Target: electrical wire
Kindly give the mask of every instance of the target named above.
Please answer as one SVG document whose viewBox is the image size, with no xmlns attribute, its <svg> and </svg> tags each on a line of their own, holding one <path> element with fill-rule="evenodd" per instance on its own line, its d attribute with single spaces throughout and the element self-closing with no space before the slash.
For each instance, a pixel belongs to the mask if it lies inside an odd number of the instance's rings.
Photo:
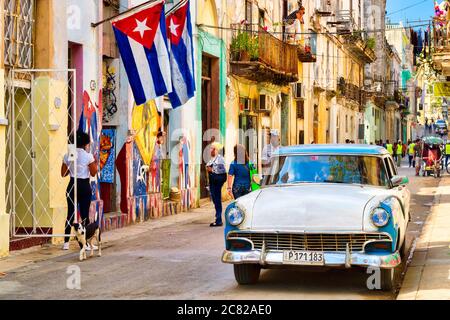
<svg viewBox="0 0 450 320">
<path fill-rule="evenodd" d="M 385 16 L 389 16 L 400 12 L 403 12 L 409 9 L 419 5 L 426 2 L 429 2 L 429 0 L 423 0 L 421 1 L 411 5 L 398 10 L 390 13 Z"/>
<path fill-rule="evenodd" d="M 341 35 L 344 33 L 342 32 L 299 32 L 301 33 L 292 32 L 274 31 L 270 32 L 257 30 L 250 30 L 249 33 L 256 34 L 262 33 L 266 34 L 268 33 L 274 35 L 274 34 L 285 35 L 309 35 L 313 36 L 318 35 Z M 427 24 L 419 24 L 412 26 L 406 26 L 395 28 L 390 28 L 367 30 L 360 30 L 352 32 L 354 33 L 358 33 L 362 34 L 367 33 L 376 33 L 393 31 L 400 30 L 408 28 L 414 28 L 426 26 L 429 26 L 428 22 Z M 230 31 L 236 32 L 239 31 L 246 32 L 246 29 L 240 30 L 235 28 L 229 27 L 224 27 L 216 26 L 201 24 L 197 24 L 197 27 L 200 28 L 214 29 Z M 242 27 L 245 28 L 245 25 Z"/>
</svg>

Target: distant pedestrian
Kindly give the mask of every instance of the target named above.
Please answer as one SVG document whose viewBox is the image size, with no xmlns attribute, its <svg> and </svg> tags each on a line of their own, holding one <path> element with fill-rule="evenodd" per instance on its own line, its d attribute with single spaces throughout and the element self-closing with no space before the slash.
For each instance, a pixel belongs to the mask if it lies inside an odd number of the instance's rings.
<svg viewBox="0 0 450 320">
<path fill-rule="evenodd" d="M 394 146 L 389 142 L 391 141 L 387 140 L 386 141 L 385 147 L 391 156 L 395 158 L 395 156 L 393 150 L 394 150 L 393 148 Z"/>
<path fill-rule="evenodd" d="M 399 140 L 397 144 L 396 150 L 395 148 L 393 149 L 397 151 L 396 152 L 397 157 L 396 162 L 397 160 L 397 166 L 400 167 L 401 167 L 401 163 L 403 154 L 403 146 L 402 141 Z"/>
<path fill-rule="evenodd" d="M 264 148 L 263 147 L 261 160 L 262 164 L 263 175 L 266 176 L 270 174 L 270 169 L 272 165 L 272 160 L 273 160 L 272 156 L 279 150 L 280 146 L 280 139 L 278 130 L 271 130 L 269 136 L 269 144 L 267 144 Z"/>
<path fill-rule="evenodd" d="M 65 154 L 61 168 L 61 176 L 64 177 L 70 175 L 70 180 L 66 190 L 66 196 L 68 208 L 65 229 L 66 236 L 64 240 L 63 250 L 69 250 L 69 244 L 71 231 L 75 216 L 77 212 L 75 208 L 79 208 L 81 219 L 81 223 L 85 226 L 90 225 L 89 217 L 89 213 L 91 202 L 92 194 L 90 182 L 90 176 L 94 177 L 98 172 L 98 162 L 90 152 L 88 152 L 90 143 L 90 136 L 86 133 L 79 131 L 76 134 L 76 155 Z M 75 202 L 75 184 L 77 191 L 77 198 Z"/>
<path fill-rule="evenodd" d="M 423 147 L 423 143 L 420 139 L 416 139 L 416 144 L 414 148 L 415 152 L 416 166 L 415 164 L 416 172 L 416 176 L 419 176 L 420 170 L 420 169 L 422 165 L 423 157 L 422 159 L 423 153 L 422 155 Z"/>
<path fill-rule="evenodd" d="M 211 227 L 219 227 L 223 225 L 222 218 L 222 188 L 227 180 L 227 175 L 225 165 L 225 160 L 220 153 L 223 149 L 223 146 L 219 143 L 216 142 L 211 145 L 211 160 L 207 164 L 207 170 L 209 174 L 209 182 L 211 197 L 215 207 L 215 222 L 210 224 Z"/>
<path fill-rule="evenodd" d="M 236 145 L 234 148 L 234 161 L 230 165 L 228 176 L 228 192 L 235 200 L 251 192 L 251 178 L 252 180 L 251 172 L 255 170 L 254 165 L 250 162 L 248 153 L 244 145 Z"/>
<path fill-rule="evenodd" d="M 449 166 L 448 165 L 448 164 L 450 157 L 450 141 L 447 141 L 445 148 L 445 167 Z"/>
<path fill-rule="evenodd" d="M 415 142 L 412 142 L 411 140 L 409 141 L 408 142 L 408 154 L 409 164 L 409 168 L 413 167 L 414 169 L 415 165 Z"/>
</svg>

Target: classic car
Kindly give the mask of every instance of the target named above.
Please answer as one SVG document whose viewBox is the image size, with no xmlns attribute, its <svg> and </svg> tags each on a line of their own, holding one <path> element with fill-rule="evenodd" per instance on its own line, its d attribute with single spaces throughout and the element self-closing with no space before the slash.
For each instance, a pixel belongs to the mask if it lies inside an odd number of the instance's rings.
<svg viewBox="0 0 450 320">
<path fill-rule="evenodd" d="M 226 248 L 222 256 L 222 262 L 234 265 L 235 280 L 242 285 L 253 284 L 258 281 L 261 269 L 295 267 L 327 267 L 346 268 L 359 267 L 376 269 L 379 273 L 380 290 L 392 290 L 396 284 L 406 253 L 405 237 L 410 215 L 410 193 L 407 188 L 408 178 L 399 176 L 396 165 L 386 149 L 369 145 L 311 145 L 280 148 L 274 156 L 269 174 L 263 177 L 261 189 L 253 192 L 231 203 L 226 210 L 225 244 Z"/>
</svg>

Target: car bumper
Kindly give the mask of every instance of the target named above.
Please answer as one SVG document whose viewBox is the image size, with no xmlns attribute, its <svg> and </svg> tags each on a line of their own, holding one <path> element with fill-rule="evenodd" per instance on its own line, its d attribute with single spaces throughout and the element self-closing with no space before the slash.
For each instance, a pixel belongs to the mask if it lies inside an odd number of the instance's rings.
<svg viewBox="0 0 450 320">
<path fill-rule="evenodd" d="M 371 267 L 376 267 L 384 269 L 394 268 L 401 264 L 401 258 L 398 251 L 391 254 L 370 254 L 360 253 L 338 252 L 324 252 L 324 263 L 319 265 L 312 265 L 310 266 L 340 267 L 344 266 L 347 268 L 351 268 L 352 266 Z M 268 265 L 279 266 L 281 265 L 292 266 L 292 264 L 283 262 L 283 251 L 269 251 L 262 253 L 261 250 L 241 251 L 231 251 L 225 250 L 222 257 L 222 262 L 232 264 L 259 264 L 263 266 Z M 294 264 L 298 266 L 309 266 L 311 265 L 298 264 Z"/>
</svg>

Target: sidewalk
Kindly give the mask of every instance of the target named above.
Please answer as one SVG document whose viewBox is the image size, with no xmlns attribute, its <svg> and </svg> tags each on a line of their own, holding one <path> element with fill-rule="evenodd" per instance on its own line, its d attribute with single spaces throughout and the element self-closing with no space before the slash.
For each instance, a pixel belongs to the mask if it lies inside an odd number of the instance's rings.
<svg viewBox="0 0 450 320">
<path fill-rule="evenodd" d="M 435 197 L 434 205 L 428 218 L 424 226 L 421 236 L 417 240 L 416 248 L 410 265 L 407 270 L 403 284 L 397 299 L 402 300 L 450 300 L 450 177 L 446 175 L 441 181 Z"/>
<path fill-rule="evenodd" d="M 108 248 L 111 242 L 117 241 L 123 239 L 129 240 L 149 231 L 170 226 L 188 224 L 196 221 L 203 220 L 208 224 L 214 219 L 214 210 L 211 202 L 207 202 L 202 207 L 186 212 L 181 213 L 177 215 L 169 216 L 154 220 L 150 220 L 143 223 L 128 226 L 124 228 L 113 230 L 102 234 L 102 238 L 103 248 Z M 8 257 L 0 259 L 0 279 L 7 273 L 11 271 L 22 267 L 29 266 L 35 263 L 78 252 L 79 250 L 78 244 L 73 240 L 71 243 L 71 250 L 67 251 L 61 250 L 61 245 L 54 245 L 50 244 L 18 251 L 12 251 Z M 226 203 L 224 203 L 224 208 L 226 207 Z"/>
</svg>

